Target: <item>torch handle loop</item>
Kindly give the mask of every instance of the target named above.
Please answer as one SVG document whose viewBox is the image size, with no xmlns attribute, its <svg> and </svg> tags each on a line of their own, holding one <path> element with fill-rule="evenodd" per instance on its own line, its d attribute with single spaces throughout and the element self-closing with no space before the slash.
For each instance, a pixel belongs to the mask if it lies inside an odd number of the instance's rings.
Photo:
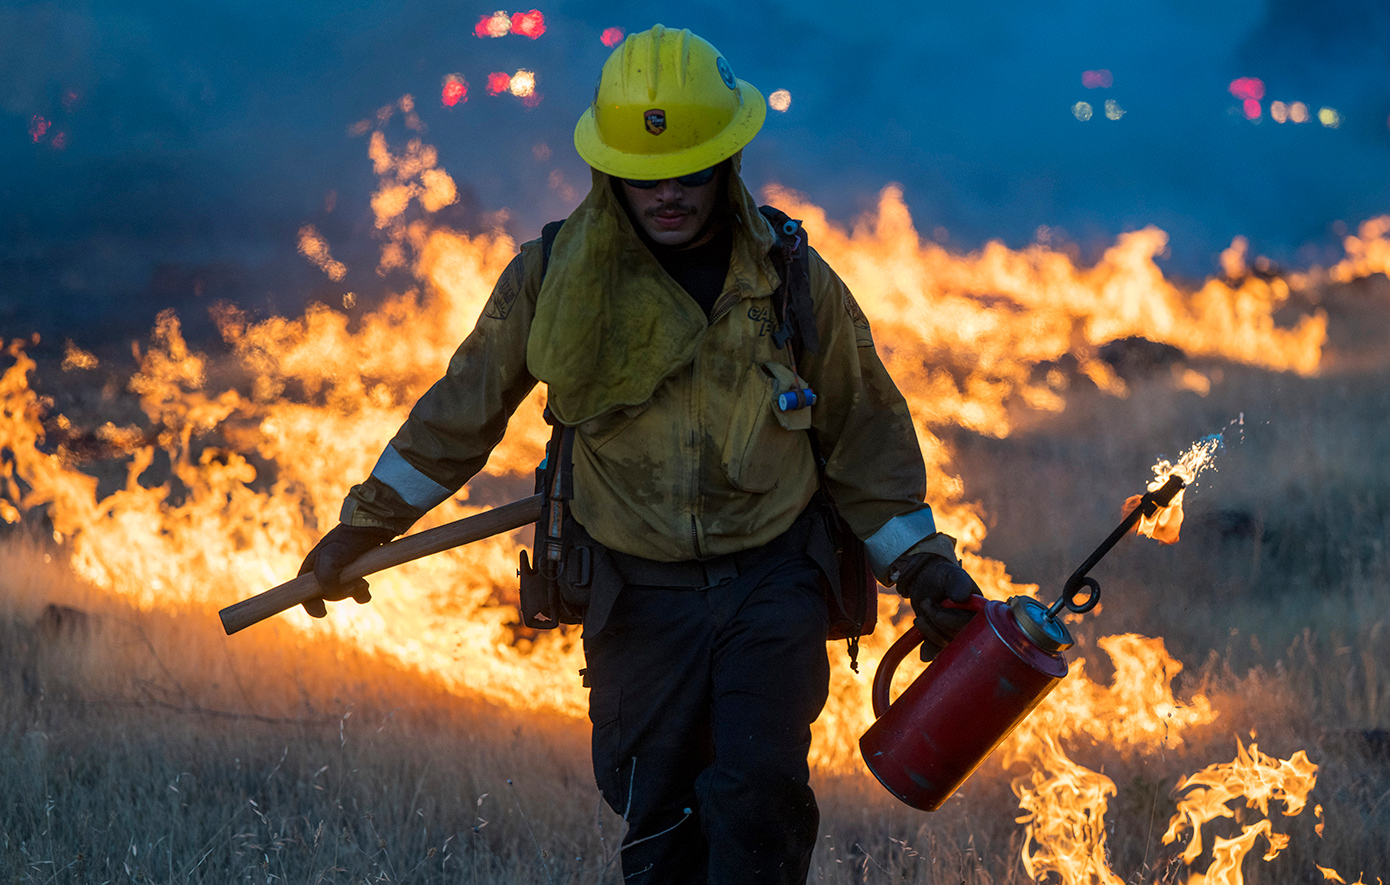
<svg viewBox="0 0 1390 885">
<path fill-rule="evenodd" d="M 1079 614 L 1083 614 L 1090 611 L 1098 604 L 1101 594 L 1101 589 L 1098 581 L 1091 576 L 1082 576 L 1078 578 L 1074 576 L 1073 580 L 1069 580 L 1064 588 L 1061 600 L 1070 611 Z M 1078 603 L 1078 597 L 1084 587 L 1087 591 L 1086 595 Z"/>
<path fill-rule="evenodd" d="M 904 659 L 924 641 L 924 636 L 914 624 L 892 645 L 881 660 L 875 674 L 872 690 L 872 704 L 875 717 L 881 717 L 890 705 L 891 683 L 897 668 Z M 959 603 L 947 599 L 941 603 L 944 607 L 981 612 L 985 610 L 988 600 L 981 594 L 972 594 L 967 601 Z"/>
</svg>

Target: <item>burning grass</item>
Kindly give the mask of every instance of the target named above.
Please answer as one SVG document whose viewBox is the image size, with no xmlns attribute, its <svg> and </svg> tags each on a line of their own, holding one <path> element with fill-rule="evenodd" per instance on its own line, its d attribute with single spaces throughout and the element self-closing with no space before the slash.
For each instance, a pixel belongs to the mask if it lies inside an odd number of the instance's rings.
<svg viewBox="0 0 1390 885">
<path fill-rule="evenodd" d="M 83 586 L 51 559 L 53 547 L 13 534 L 0 548 L 5 565 L 0 597 L 0 866 L 14 882 L 152 881 L 157 882 L 391 881 L 410 882 L 618 881 L 612 856 L 622 822 L 600 805 L 587 765 L 587 729 L 582 722 L 481 703 L 442 690 L 434 680 L 338 641 L 307 639 L 274 624 L 229 644 L 206 609 L 191 606 L 142 611 Z M 1325 838 L 1316 837 L 1314 817 L 1271 818 L 1292 844 L 1272 865 L 1246 863 L 1249 882 L 1285 881 L 1317 864 L 1345 871 L 1384 869 L 1390 758 L 1363 721 L 1318 716 L 1300 686 L 1311 679 L 1325 688 L 1317 703 L 1353 707 L 1358 691 L 1329 661 L 1304 657 L 1266 657 L 1263 668 L 1237 672 L 1219 652 L 1186 681 L 1208 693 L 1222 713 L 1218 724 L 1189 734 L 1182 747 L 1124 751 L 1082 737 L 1068 742 L 1068 753 L 1115 784 L 1105 819 L 1110 866 L 1128 882 L 1178 881 L 1181 845 L 1163 846 L 1160 836 L 1175 807 L 1177 778 L 1235 754 L 1235 738 L 1257 728 L 1261 747 L 1280 757 L 1306 746 L 1321 769 L 1310 800 L 1323 806 Z M 940 811 L 929 816 L 898 805 L 864 773 L 817 772 L 824 822 L 811 880 L 831 882 L 1028 882 L 1017 860 L 1023 844 L 1012 780 L 1030 772 L 989 763 Z M 1208 837 L 1239 832 L 1228 820 L 1207 827 Z M 1236 822 L 1251 821 L 1242 803 L 1235 803 Z"/>
<path fill-rule="evenodd" d="M 601 807 L 589 773 L 585 722 L 476 700 L 351 641 L 303 632 L 275 620 L 229 640 L 220 634 L 211 606 L 173 601 L 141 607 L 84 584 L 61 563 L 65 548 L 21 525 L 4 539 L 0 585 L 0 797 L 0 865 L 14 882 L 130 880 L 166 882 L 287 881 L 617 881 L 613 850 L 622 822 Z M 1109 870 L 1126 882 L 1181 881 L 1184 840 L 1163 845 L 1180 778 L 1236 756 L 1238 738 L 1282 760 L 1304 749 L 1319 768 L 1308 810 L 1292 819 L 1270 811 L 1271 832 L 1289 834 L 1291 844 L 1269 865 L 1246 857 L 1246 882 L 1276 882 L 1314 874 L 1317 864 L 1371 882 L 1390 865 L 1382 834 L 1390 828 L 1389 645 L 1383 625 L 1390 603 L 1390 568 L 1372 554 L 1390 526 L 1378 506 L 1385 479 L 1375 469 L 1390 440 L 1369 409 L 1384 389 L 1370 376 L 1298 380 L 1230 369 L 1207 398 L 1136 377 L 1129 399 L 1078 393 L 1068 411 L 1003 440 L 962 433 L 948 437 L 965 483 L 995 521 L 983 553 L 1008 561 L 1020 578 L 1040 580 L 1046 597 L 1119 517 L 1118 495 L 1146 478 L 1155 438 L 1184 442 L 1239 405 L 1247 408 L 1245 439 L 1234 438 L 1189 501 L 1183 543 L 1167 548 L 1131 537 L 1095 571 L 1106 591 L 1101 611 L 1074 625 L 1090 679 L 1108 685 L 1116 667 L 1095 643 L 1126 629 L 1160 637 L 1187 668 L 1174 682 L 1179 698 L 1207 697 L 1217 721 L 1149 746 L 1123 747 L 1081 732 L 1063 742 L 1067 756 L 1110 780 L 1104 827 Z M 927 816 L 898 805 L 863 773 L 823 769 L 816 773 L 824 820 L 812 881 L 1027 882 L 1015 781 L 1038 768 L 1002 768 L 993 759 L 941 811 Z M 1204 841 L 1233 836 L 1262 816 L 1236 801 L 1232 818 L 1207 825 Z M 1330 477 L 1361 494 L 1358 506 L 1339 508 L 1313 494 Z M 1106 433 L 1083 432 L 1098 414 L 1110 415 Z"/>
<path fill-rule="evenodd" d="M 322 623 L 293 611 L 228 640 L 216 628 L 215 609 L 287 578 L 467 329 L 516 245 L 500 230 L 471 236 L 432 226 L 428 216 L 454 191 L 433 150 L 414 139 L 399 157 L 374 135 L 384 267 L 412 267 L 422 284 L 353 317 L 317 304 L 298 319 L 253 319 L 228 305 L 217 310 L 221 352 L 191 346 L 169 313 L 125 368 L 70 348 L 63 366 L 39 366 L 13 342 L 0 377 L 0 518 L 15 525 L 2 549 L 0 674 L 5 743 L 0 864 L 17 882 L 122 878 L 155 881 L 600 881 L 613 878 L 621 822 L 601 808 L 586 765 L 580 649 L 573 632 L 532 635 L 517 625 L 514 591 L 516 536 L 493 539 L 379 575 L 372 606 L 341 605 Z M 1074 626 L 1082 664 L 944 810 L 926 816 L 897 805 L 861 771 L 853 744 L 868 723 L 867 678 L 905 616 L 885 594 L 879 633 L 863 644 L 864 675 L 851 674 L 837 648 L 831 697 L 812 751 L 826 816 L 813 874 L 819 881 L 1018 882 L 1196 881 L 1266 839 L 1270 864 L 1243 859 L 1250 882 L 1314 876 L 1315 862 L 1345 875 L 1386 870 L 1390 784 L 1385 739 L 1389 664 L 1382 623 L 1390 596 L 1385 355 L 1390 299 L 1377 269 L 1386 230 L 1364 227 L 1350 263 L 1291 282 L 1229 271 L 1191 292 L 1165 280 L 1153 261 L 1165 238 L 1154 228 L 1125 235 L 1090 269 L 1044 247 L 956 256 L 917 237 L 899 192 L 887 188 L 876 213 L 843 230 L 789 191 L 771 196 L 800 218 L 874 319 L 877 344 L 916 416 L 938 524 L 959 538 L 965 563 L 989 595 L 1050 593 L 1116 522 L 1123 497 L 1149 481 L 1154 456 L 1223 429 L 1227 449 L 1187 498 L 1183 542 L 1170 548 L 1131 538 L 1093 573 L 1106 589 L 1103 607 Z M 1295 760 L 1302 750 L 1320 767 L 1312 797 L 1323 818 L 1231 801 L 1194 826 L 1215 850 L 1184 864 L 1181 844 L 1163 844 L 1180 778 L 1250 753 L 1252 771 Z M 479 479 L 428 517 L 431 524 L 526 494 L 545 430 L 532 396 Z"/>
</svg>

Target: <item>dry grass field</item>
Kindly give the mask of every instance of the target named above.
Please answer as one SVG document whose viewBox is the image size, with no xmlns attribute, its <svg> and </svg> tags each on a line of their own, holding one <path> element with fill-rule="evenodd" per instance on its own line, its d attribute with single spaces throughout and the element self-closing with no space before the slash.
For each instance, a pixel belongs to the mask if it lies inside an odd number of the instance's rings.
<svg viewBox="0 0 1390 885">
<path fill-rule="evenodd" d="M 273 620 L 228 639 L 207 607 L 176 603 L 139 607 L 77 579 L 38 519 L 27 518 L 0 537 L 0 883 L 361 883 L 617 882 L 622 821 L 602 807 L 588 769 L 587 722 L 507 708 L 446 691 L 429 675 Z M 1217 468 L 1188 493 L 1183 540 L 1174 547 L 1128 538 L 1093 572 L 1105 588 L 1103 607 L 1074 628 L 1091 678 L 1104 682 L 1110 665 L 1095 640 L 1125 631 L 1160 637 L 1185 668 L 1175 684 L 1180 698 L 1204 692 L 1220 716 L 1177 743 L 1144 752 L 1073 740 L 1066 748 L 1076 761 L 1111 778 L 1117 788 L 1103 822 L 1114 877 L 1129 883 L 1196 881 L 1176 845 L 1162 844 L 1180 777 L 1234 757 L 1238 740 L 1281 759 L 1304 749 L 1319 768 L 1308 811 L 1294 817 L 1267 815 L 1290 845 L 1267 864 L 1262 840 L 1243 865 L 1247 883 L 1323 881 L 1318 865 L 1369 884 L 1390 875 L 1390 373 L 1390 284 L 1374 276 L 1326 296 L 1332 334 L 1321 375 L 1309 378 L 1219 363 L 1198 365 L 1216 382 L 1206 396 L 1177 388 L 1163 359 L 1114 358 L 1130 394 L 1120 398 L 1077 384 L 1063 412 L 1018 415 L 1018 429 L 1003 440 L 956 430 L 945 437 L 968 500 L 979 502 L 990 529 L 983 551 L 1049 596 L 1116 523 L 1122 498 L 1139 490 L 1156 455 L 1173 455 L 1206 433 L 1225 431 Z M 862 771 L 816 772 L 824 819 L 812 882 L 1024 883 L 1024 833 L 1012 781 L 1028 772 L 990 760 L 945 808 L 928 816 L 899 805 Z M 1235 802 L 1206 835 L 1231 836 L 1259 815 Z M 1084 882 L 1115 882 L 1097 869 Z"/>
</svg>

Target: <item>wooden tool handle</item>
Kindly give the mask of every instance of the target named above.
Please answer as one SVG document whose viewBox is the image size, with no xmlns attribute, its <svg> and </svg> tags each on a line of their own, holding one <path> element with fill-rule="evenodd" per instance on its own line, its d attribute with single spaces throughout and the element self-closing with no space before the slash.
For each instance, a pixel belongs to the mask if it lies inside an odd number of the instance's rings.
<svg viewBox="0 0 1390 885">
<path fill-rule="evenodd" d="M 347 582 L 401 564 L 533 523 L 540 518 L 544 497 L 539 494 L 388 543 L 365 553 L 342 570 L 342 581 Z M 323 594 L 312 572 L 222 609 L 219 613 L 226 633 L 230 635 L 267 618 Z"/>
</svg>

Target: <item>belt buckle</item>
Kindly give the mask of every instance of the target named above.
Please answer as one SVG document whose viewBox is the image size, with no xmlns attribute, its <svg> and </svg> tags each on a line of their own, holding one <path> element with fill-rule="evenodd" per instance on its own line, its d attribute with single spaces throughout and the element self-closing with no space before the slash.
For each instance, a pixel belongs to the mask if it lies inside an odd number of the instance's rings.
<svg viewBox="0 0 1390 885">
<path fill-rule="evenodd" d="M 703 562 L 706 583 L 704 590 L 728 583 L 737 578 L 739 571 L 736 560 L 733 556 L 722 556 L 715 559 Z"/>
</svg>

